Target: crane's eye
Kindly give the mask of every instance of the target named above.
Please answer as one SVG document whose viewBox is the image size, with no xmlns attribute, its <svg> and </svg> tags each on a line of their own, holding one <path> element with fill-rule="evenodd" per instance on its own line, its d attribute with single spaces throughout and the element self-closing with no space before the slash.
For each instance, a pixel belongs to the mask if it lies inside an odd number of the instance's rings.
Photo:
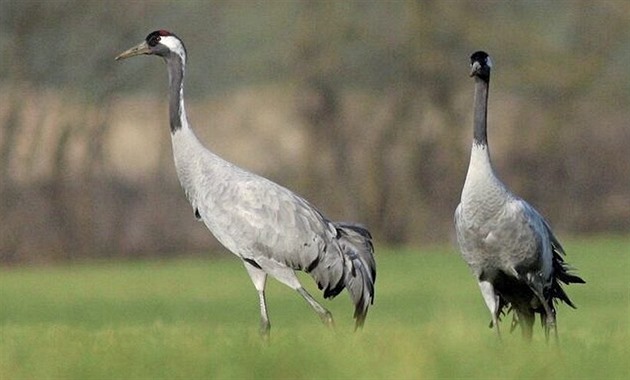
<svg viewBox="0 0 630 380">
<path fill-rule="evenodd" d="M 154 35 L 149 38 L 148 43 L 149 46 L 153 47 L 157 45 L 161 38 L 159 35 Z"/>
</svg>

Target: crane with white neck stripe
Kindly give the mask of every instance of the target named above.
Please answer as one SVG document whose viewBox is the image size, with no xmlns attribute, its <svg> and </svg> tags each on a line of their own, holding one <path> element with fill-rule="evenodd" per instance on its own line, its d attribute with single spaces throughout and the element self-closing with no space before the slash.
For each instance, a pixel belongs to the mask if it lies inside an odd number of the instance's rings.
<svg viewBox="0 0 630 380">
<path fill-rule="evenodd" d="M 526 339 L 531 339 L 535 314 L 540 314 L 546 337 L 552 329 L 557 340 L 555 301 L 562 301 L 574 308 L 574 306 L 560 284 L 585 283 L 580 277 L 569 273 L 570 268 L 564 261 L 564 250 L 554 235 L 547 221 L 529 204 L 509 191 L 496 175 L 491 164 L 487 136 L 487 110 L 489 83 L 492 64 L 487 52 L 479 51 L 471 56 L 471 77 L 475 79 L 473 133 L 473 140 L 469 165 L 459 204 L 455 212 L 455 223 L 457 238 L 461 253 L 477 280 L 483 297 L 492 317 L 491 325 L 500 337 L 498 324 L 501 314 L 514 311 L 513 328 L 519 324 Z"/>
<path fill-rule="evenodd" d="M 175 167 L 179 180 L 192 207 L 195 217 L 203 222 L 221 244 L 241 259 L 259 295 L 260 311 L 260 332 L 265 337 L 269 335 L 270 327 L 265 294 L 266 281 L 268 274 L 298 292 L 326 324 L 333 325 L 332 315 L 303 288 L 296 275 L 295 270 L 307 272 L 314 279 L 326 298 L 333 298 L 346 288 L 354 305 L 355 329 L 363 326 L 368 310 L 374 299 L 376 269 L 371 233 L 359 224 L 332 222 L 307 201 L 289 190 L 269 180 L 245 170 L 221 158 L 202 145 L 188 121 L 184 101 L 184 77 L 187 58 L 185 45 L 176 35 L 162 29 L 149 34 L 143 42 L 117 56 L 116 60 L 142 55 L 155 55 L 164 58 L 169 76 L 169 110 L 170 128 Z"/>
</svg>

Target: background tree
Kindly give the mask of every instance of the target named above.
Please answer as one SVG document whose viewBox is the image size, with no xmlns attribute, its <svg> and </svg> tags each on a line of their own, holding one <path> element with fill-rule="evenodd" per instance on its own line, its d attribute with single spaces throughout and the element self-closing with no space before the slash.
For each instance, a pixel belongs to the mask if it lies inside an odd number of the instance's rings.
<svg viewBox="0 0 630 380">
<path fill-rule="evenodd" d="M 630 228 L 630 164 L 626 157 L 629 143 L 630 72 L 626 68 L 630 53 L 630 4 L 618 1 L 591 2 L 461 1 L 332 2 L 309 0 L 258 3 L 217 1 L 163 2 L 87 2 L 75 0 L 0 0 L 0 245 L 0 262 L 43 262 L 84 257 L 118 257 L 195 252 L 219 246 L 193 219 L 173 172 L 167 126 L 164 69 L 147 59 L 118 66 L 112 57 L 159 27 L 172 30 L 186 41 L 191 62 L 187 70 L 190 116 L 203 140 L 224 157 L 279 182 L 304 195 L 333 218 L 363 221 L 381 244 L 419 244 L 450 239 L 453 213 L 465 174 L 470 138 L 472 93 L 467 62 L 471 51 L 487 49 L 495 61 L 489 117 L 496 168 L 511 187 L 545 213 L 560 233 L 628 232 Z"/>
</svg>

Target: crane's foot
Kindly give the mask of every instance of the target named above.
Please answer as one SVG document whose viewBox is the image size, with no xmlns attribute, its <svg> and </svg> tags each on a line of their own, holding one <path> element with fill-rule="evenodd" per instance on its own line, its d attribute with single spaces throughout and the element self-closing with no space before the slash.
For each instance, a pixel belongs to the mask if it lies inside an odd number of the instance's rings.
<svg viewBox="0 0 630 380">
<path fill-rule="evenodd" d="M 498 327 L 498 326 L 499 325 L 495 326 L 496 334 L 499 341 L 500 342 L 502 342 L 502 335 Z"/>
<path fill-rule="evenodd" d="M 559 339 L 557 329 L 555 317 L 551 316 L 546 318 L 546 320 L 544 328 L 546 340 L 548 343 L 550 334 L 553 334 L 554 340 L 557 345 L 559 343 Z"/>
<path fill-rule="evenodd" d="M 259 330 L 259 334 L 264 342 L 268 342 L 270 337 L 270 325 L 269 321 L 262 320 L 260 326 Z"/>
<path fill-rule="evenodd" d="M 489 324 L 489 328 L 494 329 L 498 338 L 498 339 L 501 343 L 502 339 L 502 335 L 499 327 L 498 320 L 498 319 L 493 318 L 493 319 Z"/>
<path fill-rule="evenodd" d="M 489 324 L 489 328 L 494 329 L 498 338 L 499 341 L 502 341 L 502 337 L 501 332 L 499 326 L 499 322 L 498 313 L 496 310 L 491 316 L 492 318 Z"/>
<path fill-rule="evenodd" d="M 320 317 L 323 323 L 329 328 L 334 330 L 335 326 L 334 320 L 332 314 L 328 311 L 326 310 L 324 313 L 320 314 Z"/>
<path fill-rule="evenodd" d="M 332 314 L 325 308 L 316 301 L 304 288 L 300 287 L 300 288 L 296 289 L 301 296 L 305 299 L 320 318 L 324 324 L 331 328 L 334 328 L 334 322 Z"/>
</svg>

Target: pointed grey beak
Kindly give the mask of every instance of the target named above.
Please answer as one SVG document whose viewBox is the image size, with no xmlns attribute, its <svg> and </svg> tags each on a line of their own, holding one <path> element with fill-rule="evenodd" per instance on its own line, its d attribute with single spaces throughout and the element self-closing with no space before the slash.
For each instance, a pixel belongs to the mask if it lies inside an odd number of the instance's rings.
<svg viewBox="0 0 630 380">
<path fill-rule="evenodd" d="M 471 66 L 470 77 L 474 76 L 477 72 L 478 73 L 481 68 L 481 64 L 479 62 L 475 61 Z"/>
<path fill-rule="evenodd" d="M 152 54 L 151 50 L 146 41 L 143 41 L 143 42 L 125 51 L 118 55 L 115 59 L 116 61 L 139 55 L 146 54 Z"/>
</svg>

